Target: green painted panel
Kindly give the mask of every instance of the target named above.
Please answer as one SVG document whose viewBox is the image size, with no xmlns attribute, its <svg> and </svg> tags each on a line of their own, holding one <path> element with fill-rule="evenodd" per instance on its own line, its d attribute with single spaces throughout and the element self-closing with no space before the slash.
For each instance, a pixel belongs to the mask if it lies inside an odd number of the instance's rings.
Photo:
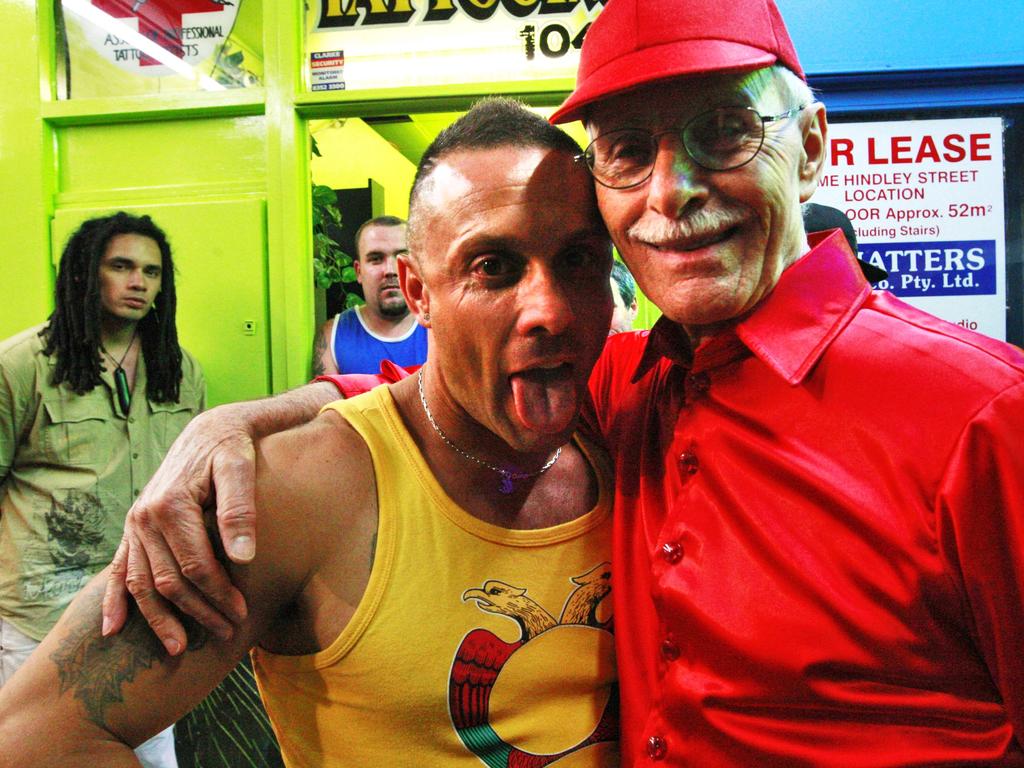
<svg viewBox="0 0 1024 768">
<path fill-rule="evenodd" d="M 265 120 L 262 116 L 158 121 L 153 122 L 64 127 L 57 130 L 60 193 L 87 193 L 96 190 L 120 190 L 190 185 L 212 185 L 226 188 L 242 183 L 257 183 L 262 190 L 266 182 Z"/>
<path fill-rule="evenodd" d="M 172 98 L 162 99 L 150 95 L 86 98 L 77 98 L 73 100 L 43 102 L 40 106 L 43 119 L 54 126 L 114 124 L 163 120 L 210 119 L 264 114 L 266 92 L 261 88 L 254 87 L 220 92 L 194 92 L 176 95 Z"/>
<path fill-rule="evenodd" d="M 0 26 L 8 43 L 0 47 L 0 203 L 0 340 L 46 319 L 52 307 L 53 277 L 50 270 L 47 209 L 49 180 L 46 174 L 46 131 L 40 122 L 40 75 L 35 7 L 33 3 L 0 0 Z"/>
<path fill-rule="evenodd" d="M 167 233 L 175 260 L 178 303 L 178 331 L 182 345 L 195 355 L 204 369 L 208 388 L 208 405 L 263 396 L 269 393 L 269 324 L 267 291 L 265 206 L 263 200 L 245 199 L 164 204 L 123 204 L 123 209 L 137 214 L 146 213 Z M 86 218 L 111 212 L 110 208 L 61 208 L 56 211 L 53 224 L 54 259 L 59 259 L 60 250 L 70 233 Z"/>
</svg>

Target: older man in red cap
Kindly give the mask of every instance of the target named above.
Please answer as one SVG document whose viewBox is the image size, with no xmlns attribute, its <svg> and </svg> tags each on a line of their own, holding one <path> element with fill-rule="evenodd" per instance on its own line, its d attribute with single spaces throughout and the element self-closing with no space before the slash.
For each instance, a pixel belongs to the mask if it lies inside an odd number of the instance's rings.
<svg viewBox="0 0 1024 768">
<path fill-rule="evenodd" d="M 614 597 L 623 709 L 623 757 L 627 765 L 764 766 L 1024 766 L 1024 450 L 1024 354 L 920 312 L 867 284 L 839 230 L 807 238 L 800 207 L 814 192 L 825 161 L 825 108 L 813 98 L 778 10 L 771 1 L 611 0 L 586 36 L 577 86 L 553 120 L 584 119 L 592 140 L 585 153 L 608 229 L 640 286 L 665 314 L 650 333 L 611 337 L 591 381 L 595 426 L 604 436 L 617 470 Z M 243 516 L 229 515 L 224 538 L 251 546 L 252 527 Z M 238 609 L 221 582 L 212 597 L 228 613 Z M 177 498 L 165 478 L 149 500 Z M 190 586 L 181 604 L 205 615 Z M 207 567 L 192 568 L 201 587 L 212 583 Z"/>
<path fill-rule="evenodd" d="M 618 499 L 614 554 L 617 645 L 623 701 L 623 751 L 627 763 L 713 766 L 1024 765 L 1024 451 L 1024 358 L 1018 350 L 935 319 L 869 287 L 838 229 L 807 241 L 800 212 L 823 170 L 827 132 L 824 107 L 814 100 L 778 11 L 770 0 L 733 2 L 612 0 L 586 35 L 576 89 L 552 120 L 583 119 L 592 140 L 584 155 L 595 179 L 602 217 L 641 288 L 665 314 L 648 336 L 622 335 L 611 338 L 591 380 L 599 425 L 615 461 Z"/>
</svg>

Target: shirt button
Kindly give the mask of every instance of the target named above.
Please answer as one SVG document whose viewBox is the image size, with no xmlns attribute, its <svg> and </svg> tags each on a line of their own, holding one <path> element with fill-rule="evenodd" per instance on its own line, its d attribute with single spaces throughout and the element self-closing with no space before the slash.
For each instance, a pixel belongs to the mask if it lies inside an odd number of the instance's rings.
<svg viewBox="0 0 1024 768">
<path fill-rule="evenodd" d="M 654 760 L 661 760 L 666 756 L 667 750 L 667 742 L 663 737 L 654 735 L 648 738 L 646 746 L 647 756 Z"/>
<path fill-rule="evenodd" d="M 680 655 L 680 648 L 671 637 L 664 639 L 661 644 L 661 653 L 664 660 L 671 662 L 676 661 Z"/>
<path fill-rule="evenodd" d="M 674 565 L 681 561 L 684 555 L 684 550 L 682 545 L 678 542 L 668 542 L 662 545 L 661 552 L 663 559 L 668 563 Z"/>
<path fill-rule="evenodd" d="M 134 417 L 130 417 L 127 419 L 129 423 L 134 423 L 135 421 Z"/>
<path fill-rule="evenodd" d="M 679 459 L 680 466 L 685 473 L 689 475 L 695 475 L 699 468 L 699 462 L 698 457 L 693 453 L 688 451 L 680 454 Z"/>
<path fill-rule="evenodd" d="M 139 453 L 137 452 L 133 452 L 132 454 L 132 458 L 134 459 L 138 459 L 139 457 Z"/>
<path fill-rule="evenodd" d="M 686 377 L 685 385 L 687 392 L 697 396 L 705 394 L 708 390 L 710 386 L 710 379 L 707 373 L 701 371 L 700 373 L 692 374 Z"/>
</svg>

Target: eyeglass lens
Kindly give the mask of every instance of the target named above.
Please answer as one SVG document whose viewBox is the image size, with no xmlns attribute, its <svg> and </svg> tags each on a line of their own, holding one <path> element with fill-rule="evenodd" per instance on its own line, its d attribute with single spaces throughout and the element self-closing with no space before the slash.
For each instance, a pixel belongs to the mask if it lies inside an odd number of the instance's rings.
<svg viewBox="0 0 1024 768">
<path fill-rule="evenodd" d="M 699 114 L 682 128 L 682 142 L 687 152 L 699 165 L 712 170 L 727 170 L 738 167 L 750 161 L 760 149 L 764 136 L 764 121 L 755 110 L 743 107 L 726 107 Z M 644 129 L 622 129 L 603 134 L 590 143 L 586 151 L 587 162 L 598 181 L 607 186 L 619 188 L 640 184 L 650 175 L 657 152 L 659 134 L 653 135 Z"/>
</svg>

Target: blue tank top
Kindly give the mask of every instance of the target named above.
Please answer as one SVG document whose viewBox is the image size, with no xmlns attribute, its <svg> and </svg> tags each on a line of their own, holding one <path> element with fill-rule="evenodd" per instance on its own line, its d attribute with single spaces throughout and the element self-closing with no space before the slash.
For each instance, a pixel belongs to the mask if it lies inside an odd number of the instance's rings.
<svg viewBox="0 0 1024 768">
<path fill-rule="evenodd" d="M 427 355 L 427 333 L 425 328 L 417 323 L 404 337 L 397 339 L 386 339 L 375 335 L 366 328 L 356 308 L 351 308 L 336 316 L 332 331 L 331 346 L 333 356 L 340 374 L 375 374 L 380 372 L 380 360 L 387 359 L 403 367 L 419 365 L 425 362 Z"/>
</svg>

